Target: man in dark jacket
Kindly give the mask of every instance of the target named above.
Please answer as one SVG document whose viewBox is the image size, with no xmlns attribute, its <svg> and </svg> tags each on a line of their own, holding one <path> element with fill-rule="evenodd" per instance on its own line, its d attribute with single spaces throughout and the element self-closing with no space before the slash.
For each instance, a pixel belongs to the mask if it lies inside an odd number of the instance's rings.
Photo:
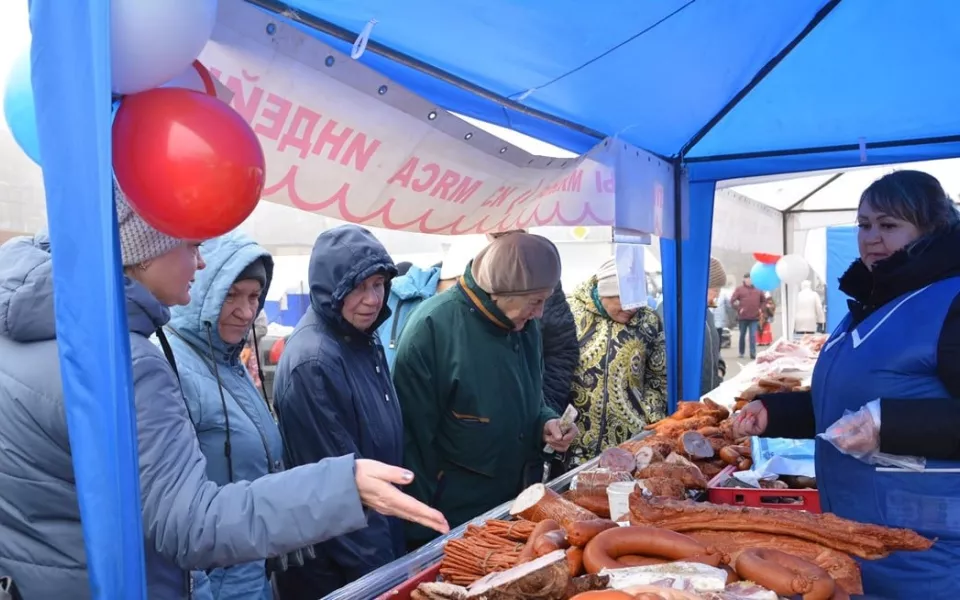
<svg viewBox="0 0 960 600">
<path fill-rule="evenodd" d="M 317 239 L 310 259 L 309 276 L 311 309 L 302 318 L 287 342 L 278 366 L 274 389 L 277 413 L 284 440 L 287 466 L 308 464 L 330 456 L 352 455 L 400 466 L 403 461 L 403 422 L 383 350 L 375 331 L 391 314 L 385 301 L 390 292 L 390 282 L 398 271 L 384 247 L 370 232 L 355 225 L 345 225 L 323 232 Z M 279 575 L 279 589 L 284 600 L 315 600 L 401 556 L 405 550 L 402 527 L 398 521 L 370 512 L 366 529 L 316 545 L 316 559 Z"/>
</svg>

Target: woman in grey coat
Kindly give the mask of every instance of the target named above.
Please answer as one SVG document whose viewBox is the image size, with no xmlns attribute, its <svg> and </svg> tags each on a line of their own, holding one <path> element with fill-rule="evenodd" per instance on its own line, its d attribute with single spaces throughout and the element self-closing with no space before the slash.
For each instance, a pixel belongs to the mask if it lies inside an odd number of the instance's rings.
<svg viewBox="0 0 960 600">
<path fill-rule="evenodd" d="M 117 195 L 138 436 L 141 496 L 148 597 L 152 600 L 179 600 L 196 597 L 189 572 L 265 559 L 365 527 L 364 507 L 447 531 L 443 516 L 400 492 L 394 484 L 409 484 L 413 475 L 399 468 L 347 456 L 329 459 L 260 478 L 252 482 L 241 481 L 221 486 L 207 478 L 205 461 L 181 393 L 177 374 L 165 354 L 148 339 L 169 320 L 168 306 L 188 304 L 195 271 L 204 267 L 198 243 L 175 239 L 153 230 Z M 45 236 L 12 239 L 0 248 L 0 449 L 0 573 L 13 576 L 24 598 L 90 598 L 83 539 L 58 367 L 49 243 Z"/>
</svg>

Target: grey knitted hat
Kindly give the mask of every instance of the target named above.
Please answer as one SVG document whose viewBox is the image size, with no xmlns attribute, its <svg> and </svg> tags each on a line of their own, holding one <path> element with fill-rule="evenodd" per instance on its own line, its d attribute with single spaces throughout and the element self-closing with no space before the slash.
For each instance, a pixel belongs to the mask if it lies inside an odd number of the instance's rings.
<svg viewBox="0 0 960 600">
<path fill-rule="evenodd" d="M 141 218 L 130 205 L 118 185 L 114 181 L 114 194 L 116 205 L 123 267 L 136 265 L 161 256 L 184 242 L 184 241 L 159 232 Z"/>
</svg>

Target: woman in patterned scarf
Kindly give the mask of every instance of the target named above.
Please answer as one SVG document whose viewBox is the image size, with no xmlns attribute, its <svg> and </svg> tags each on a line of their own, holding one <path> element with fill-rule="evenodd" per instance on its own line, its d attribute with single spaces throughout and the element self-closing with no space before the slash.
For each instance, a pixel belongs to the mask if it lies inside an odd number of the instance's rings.
<svg viewBox="0 0 960 600">
<path fill-rule="evenodd" d="M 576 323 L 580 352 L 580 363 L 575 373 L 570 400 L 580 413 L 578 424 L 581 433 L 571 447 L 571 461 L 577 466 L 596 456 L 605 449 L 620 444 L 641 431 L 644 426 L 665 417 L 667 408 L 665 339 L 661 320 L 655 311 L 645 306 L 638 309 L 624 310 L 620 304 L 619 289 L 615 263 L 612 259 L 606 262 L 596 274 L 576 289 L 570 303 Z"/>
</svg>

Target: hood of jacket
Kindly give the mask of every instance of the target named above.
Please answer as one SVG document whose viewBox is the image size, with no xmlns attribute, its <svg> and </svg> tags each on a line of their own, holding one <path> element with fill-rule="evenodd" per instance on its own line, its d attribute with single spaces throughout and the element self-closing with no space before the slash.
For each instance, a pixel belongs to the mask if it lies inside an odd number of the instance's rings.
<svg viewBox="0 0 960 600">
<path fill-rule="evenodd" d="M 55 339 L 56 333 L 53 291 L 52 265 L 49 238 L 45 232 L 32 236 L 13 238 L 0 247 L 0 336 L 22 343 Z"/>
<path fill-rule="evenodd" d="M 139 334 L 148 338 L 169 321 L 170 317 L 170 309 L 159 302 L 147 288 L 137 281 L 128 277 L 124 276 L 124 287 L 128 327 L 128 331 Z"/>
<path fill-rule="evenodd" d="M 857 321 L 899 296 L 951 277 L 960 276 L 960 225 L 945 232 L 926 236 L 876 264 L 871 272 L 859 258 L 852 264 L 840 279 L 839 289 L 852 298 L 848 302 L 851 312 Z"/>
<path fill-rule="evenodd" d="M 391 281 L 397 274 L 396 266 L 384 247 L 370 231 L 349 223 L 326 231 L 317 238 L 310 259 L 308 279 L 310 287 L 310 298 L 312 309 L 324 320 L 345 331 L 357 331 L 354 327 L 344 320 L 341 312 L 345 297 L 361 282 L 374 274 L 381 273 L 387 276 L 382 307 L 377 319 L 368 332 L 358 332 L 367 335 L 372 335 L 376 330 L 391 314 L 387 301 L 391 291 Z"/>
<path fill-rule="evenodd" d="M 52 264 L 49 238 L 45 231 L 32 236 L 13 238 L 0 247 L 0 335 L 21 343 L 56 339 L 56 320 L 53 296 Z M 169 311 L 141 283 L 124 276 L 125 301 L 129 331 L 148 336 L 169 320 Z"/>
<path fill-rule="evenodd" d="M 412 264 L 405 275 L 399 276 L 391 281 L 391 294 L 402 301 L 417 299 L 425 300 L 435 295 L 440 278 L 440 267 L 431 267 L 424 270 Z"/>
<path fill-rule="evenodd" d="M 189 304 L 172 308 L 170 324 L 180 336 L 198 349 L 208 349 L 212 340 L 214 355 L 226 359 L 239 354 L 243 347 L 243 342 L 236 344 L 228 344 L 220 337 L 218 326 L 221 310 L 230 289 L 243 270 L 256 260 L 263 260 L 266 272 L 266 284 L 261 292 L 258 311 L 262 311 L 272 279 L 274 263 L 270 254 L 250 237 L 238 231 L 234 231 L 203 243 L 201 251 L 206 267 L 196 273 L 195 282 L 191 289 L 191 300 Z"/>
</svg>

